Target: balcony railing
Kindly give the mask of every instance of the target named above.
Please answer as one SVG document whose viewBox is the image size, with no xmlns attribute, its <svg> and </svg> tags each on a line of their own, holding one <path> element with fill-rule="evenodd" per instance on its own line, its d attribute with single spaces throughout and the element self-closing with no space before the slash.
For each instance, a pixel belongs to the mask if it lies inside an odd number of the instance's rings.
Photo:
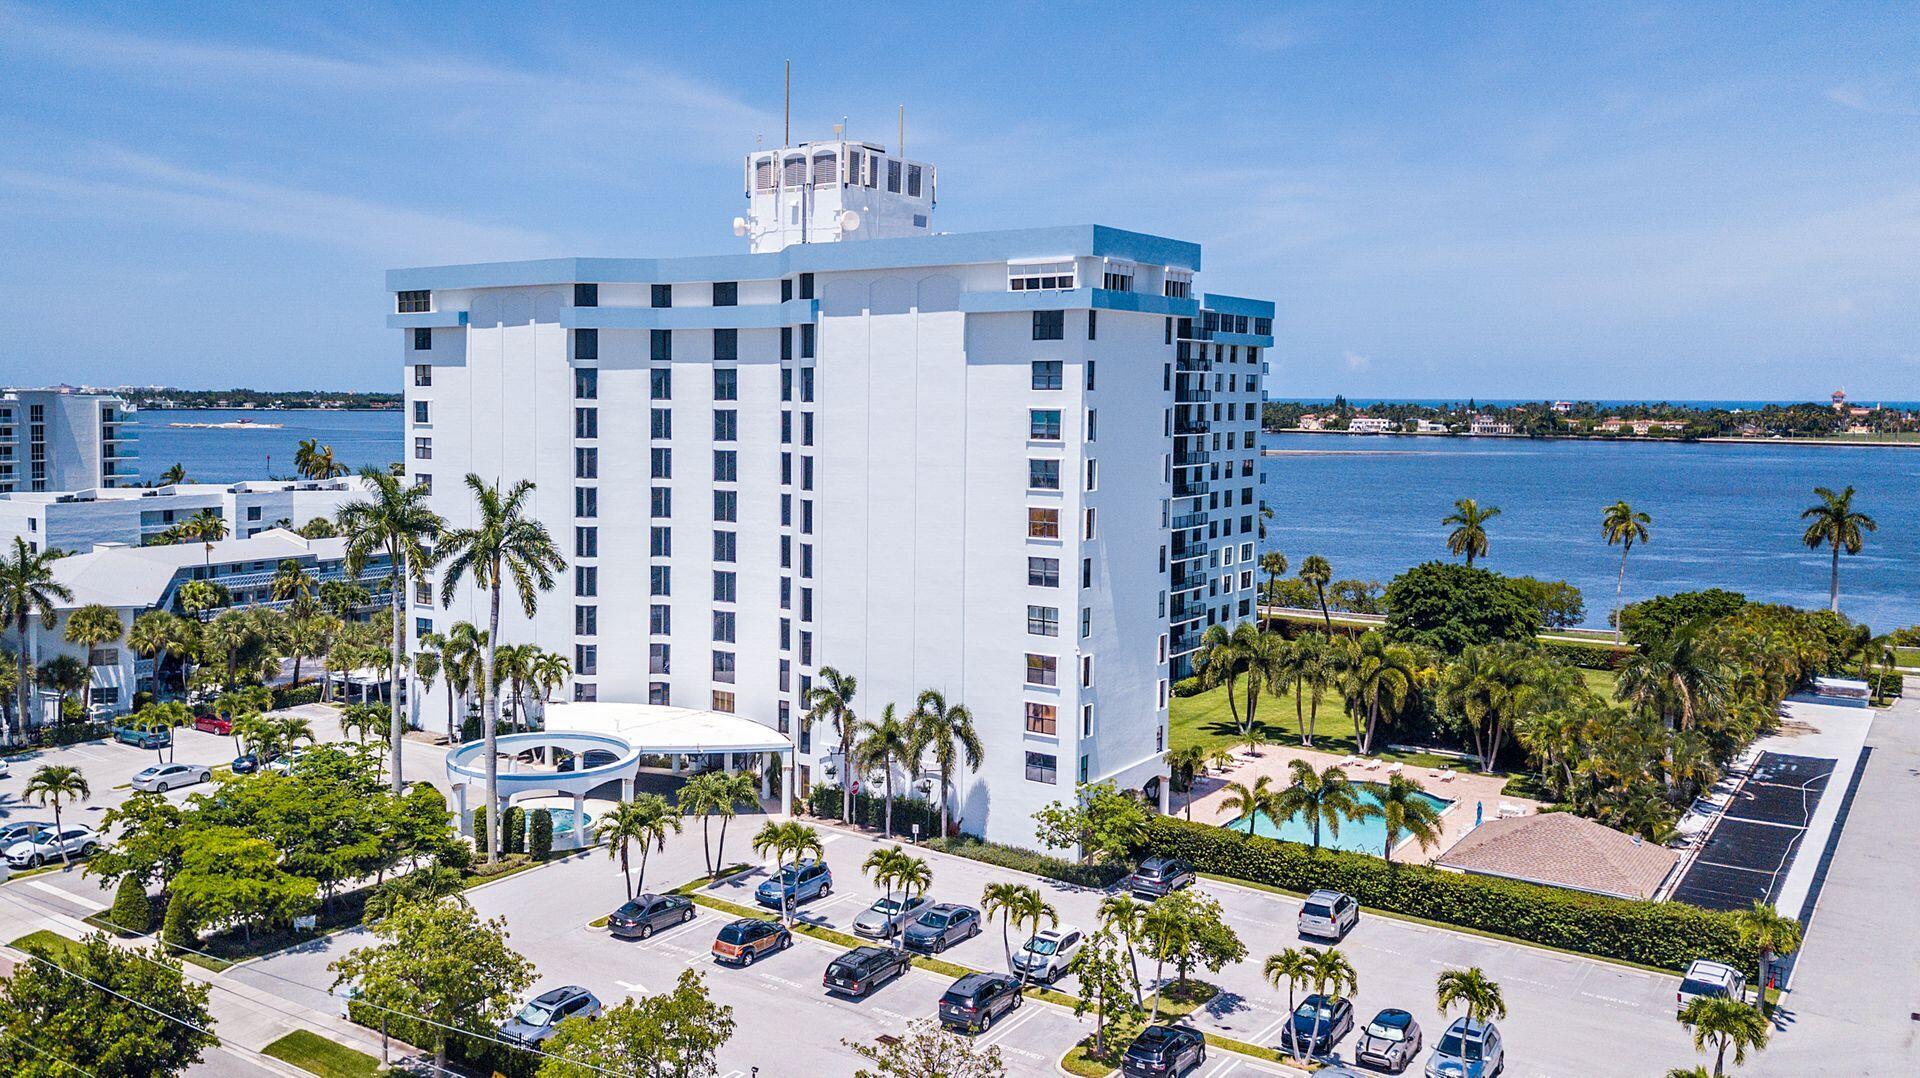
<svg viewBox="0 0 1920 1078">
<path fill-rule="evenodd" d="M 1180 531 L 1204 527 L 1207 522 L 1207 514 L 1200 512 L 1173 517 L 1170 526 L 1171 530 Z"/>
<path fill-rule="evenodd" d="M 1177 473 L 1173 486 L 1173 493 L 1175 497 L 1195 497 L 1207 495 L 1209 489 L 1208 482 L 1204 479 L 1188 479 Z"/>
</svg>

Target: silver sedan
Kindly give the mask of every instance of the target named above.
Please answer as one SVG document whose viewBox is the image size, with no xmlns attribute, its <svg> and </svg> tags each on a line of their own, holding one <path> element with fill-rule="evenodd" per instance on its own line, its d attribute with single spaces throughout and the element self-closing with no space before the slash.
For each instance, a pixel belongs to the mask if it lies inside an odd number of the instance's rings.
<svg viewBox="0 0 1920 1078">
<path fill-rule="evenodd" d="M 928 899 L 923 896 L 914 896 L 904 899 L 885 896 L 876 901 L 855 919 L 853 926 L 855 933 L 865 938 L 880 939 L 891 938 L 927 905 Z"/>
<path fill-rule="evenodd" d="M 210 781 L 211 772 L 206 766 L 181 763 L 168 763 L 149 767 L 135 775 L 130 783 L 135 790 L 163 793 L 174 788 Z"/>
</svg>

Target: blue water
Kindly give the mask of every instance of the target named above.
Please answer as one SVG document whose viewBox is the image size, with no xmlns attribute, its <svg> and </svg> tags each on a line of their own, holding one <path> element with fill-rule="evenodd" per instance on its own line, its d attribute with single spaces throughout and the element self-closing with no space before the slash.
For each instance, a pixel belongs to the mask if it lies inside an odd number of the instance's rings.
<svg viewBox="0 0 1920 1078">
<path fill-rule="evenodd" d="M 1378 815 L 1355 821 L 1342 821 L 1337 837 L 1323 826 L 1320 840 L 1323 847 L 1380 856 L 1385 848 L 1386 832 L 1383 820 Z M 1312 827 L 1295 815 L 1277 823 L 1265 812 L 1259 812 L 1254 821 L 1254 834 L 1304 844 L 1312 844 Z M 1355 782 L 1360 802 L 1378 807 L 1380 785 L 1373 783 Z M 1450 800 L 1423 793 L 1416 795 L 1439 811 L 1444 811 L 1454 803 Z M 1243 832 L 1247 829 L 1245 815 L 1220 826 Z"/>
<path fill-rule="evenodd" d="M 1882 632 L 1920 620 L 1920 448 L 1640 443 L 1458 438 L 1365 438 L 1303 434 L 1266 435 L 1262 445 L 1281 454 L 1261 457 L 1265 498 L 1274 509 L 1267 546 L 1281 550 L 1295 569 L 1307 553 L 1328 557 L 1337 577 L 1386 581 L 1415 562 L 1446 557 L 1443 519 L 1462 496 L 1502 508 L 1488 526 L 1491 554 L 1482 564 L 1505 573 L 1568 580 L 1583 589 L 1589 626 L 1604 626 L 1613 602 L 1621 548 L 1607 546 L 1599 526 L 1604 507 L 1623 498 L 1652 517 L 1650 543 L 1635 546 L 1628 560 L 1626 599 L 1717 586 L 1760 600 L 1823 608 L 1827 602 L 1829 554 L 1802 546 L 1800 511 L 1815 502 L 1814 486 L 1858 487 L 1854 505 L 1879 524 L 1860 555 L 1841 557 L 1841 612 Z"/>
<path fill-rule="evenodd" d="M 140 413 L 139 437 L 142 479 L 149 481 L 177 462 L 185 467 L 191 481 L 224 482 L 294 475 L 293 456 L 300 440 L 316 437 L 322 445 L 332 445 L 336 459 L 353 471 L 368 465 L 383 466 L 401 459 L 403 435 L 400 411 L 265 410 L 145 410 Z M 282 424 L 281 429 L 227 430 L 172 428 L 170 422 L 228 422 L 244 418 L 259 424 Z"/>
<path fill-rule="evenodd" d="M 553 824 L 553 832 L 556 836 L 570 833 L 574 831 L 576 824 L 574 817 L 574 810 L 567 808 L 554 808 L 548 810 Z M 583 828 L 591 828 L 593 818 L 591 814 L 582 812 L 580 824 Z"/>
</svg>

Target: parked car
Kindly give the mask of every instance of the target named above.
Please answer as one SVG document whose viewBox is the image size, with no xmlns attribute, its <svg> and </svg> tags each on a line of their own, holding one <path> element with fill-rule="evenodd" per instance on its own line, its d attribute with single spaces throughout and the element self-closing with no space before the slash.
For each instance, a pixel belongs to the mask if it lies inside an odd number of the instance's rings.
<svg viewBox="0 0 1920 1078">
<path fill-rule="evenodd" d="M 1145 859 L 1123 882 L 1124 889 L 1141 898 L 1152 900 L 1193 884 L 1197 879 L 1196 871 L 1190 863 L 1175 857 L 1156 856 Z"/>
<path fill-rule="evenodd" d="M 1323 889 L 1312 892 L 1305 901 L 1298 916 L 1297 929 L 1300 936 L 1324 938 L 1339 941 L 1358 921 L 1361 909 L 1357 900 L 1341 892 Z"/>
<path fill-rule="evenodd" d="M 50 828 L 31 838 L 19 841 L 6 848 L 5 857 L 12 868 L 36 867 L 46 862 L 61 859 L 63 849 L 68 856 L 86 857 L 95 852 L 101 844 L 101 836 L 93 829 L 86 826 L 68 826 L 56 835 Z"/>
<path fill-rule="evenodd" d="M 1282 1028 L 1280 1040 L 1282 1048 L 1310 1057 L 1329 1053 L 1334 1045 L 1352 1030 L 1354 1022 L 1352 1005 L 1347 999 L 1337 997 L 1329 998 L 1315 992 L 1303 999 Z"/>
<path fill-rule="evenodd" d="M 1504 1053 L 1500 1034 L 1494 1022 L 1476 1023 L 1464 1017 L 1453 1021 L 1442 1036 L 1428 1062 L 1425 1071 L 1426 1078 L 1489 1078 L 1504 1071 Z"/>
<path fill-rule="evenodd" d="M 740 918 L 723 927 L 716 936 L 710 951 L 717 961 L 743 967 L 751 965 L 757 958 L 782 950 L 792 945 L 792 935 L 786 927 L 778 922 L 755 918 Z"/>
<path fill-rule="evenodd" d="M 195 730 L 225 736 L 230 736 L 232 731 L 232 723 L 229 719 L 213 714 L 203 714 L 195 717 L 192 724 Z"/>
<path fill-rule="evenodd" d="M 924 896 L 915 895 L 909 898 L 884 896 L 877 900 L 854 920 L 853 927 L 856 934 L 865 938 L 884 939 L 891 938 L 905 925 L 920 914 L 930 901 Z"/>
<path fill-rule="evenodd" d="M 823 975 L 823 984 L 831 992 L 862 999 L 881 984 L 905 973 L 912 966 L 910 957 L 894 948 L 865 946 L 846 953 L 829 964 Z"/>
<path fill-rule="evenodd" d="M 144 749 L 158 749 L 172 745 L 172 730 L 165 728 L 147 729 L 122 726 L 114 726 L 112 735 L 116 741 Z"/>
<path fill-rule="evenodd" d="M 1697 998 L 1722 998 L 1743 999 L 1746 985 L 1743 972 L 1725 964 L 1706 960 L 1695 960 L 1689 966 L 1676 993 L 1676 1010 L 1684 1010 L 1688 1003 Z"/>
<path fill-rule="evenodd" d="M 1128 1078 L 1179 1078 L 1199 1068 L 1207 1059 L 1207 1047 L 1203 1034 L 1191 1027 L 1179 1025 L 1150 1025 L 1139 1033 L 1123 1055 L 1122 1074 Z"/>
<path fill-rule="evenodd" d="M 250 774 L 259 770 L 261 762 L 257 754 L 253 752 L 247 752 L 235 758 L 229 766 L 234 774 Z"/>
<path fill-rule="evenodd" d="M 0 855 L 19 842 L 33 840 L 43 834 L 52 830 L 52 824 L 34 821 L 16 821 L 0 826 Z"/>
<path fill-rule="evenodd" d="M 692 900 L 682 895 L 659 895 L 644 893 L 618 907 L 608 918 L 609 932 L 617 938 L 642 939 L 649 937 L 658 929 L 686 923 L 695 917 Z"/>
<path fill-rule="evenodd" d="M 785 904 L 797 904 L 829 895 L 832 889 L 832 878 L 830 869 L 824 861 L 808 859 L 786 867 L 776 876 L 763 881 L 755 891 L 756 902 L 766 907 L 780 909 Z"/>
<path fill-rule="evenodd" d="M 903 942 L 906 947 L 927 952 L 939 952 L 954 944 L 978 935 L 982 930 L 979 912 L 971 907 L 941 903 L 929 908 L 904 928 Z"/>
<path fill-rule="evenodd" d="M 1405 1071 L 1417 1057 L 1422 1047 L 1422 1030 L 1411 1014 L 1405 1010 L 1390 1008 L 1382 1010 L 1361 1029 L 1354 1051 L 1356 1061 L 1382 1068 L 1396 1074 Z"/>
<path fill-rule="evenodd" d="M 1017 979 L 1003 974 L 971 973 L 953 982 L 938 1002 L 938 1017 L 942 1026 L 969 1033 L 986 1031 L 1000 1017 L 1022 1006 L 1023 996 Z"/>
<path fill-rule="evenodd" d="M 299 762 L 307 753 L 307 749 L 294 749 L 285 754 L 277 756 L 265 764 L 266 770 L 282 775 L 290 775 Z"/>
<path fill-rule="evenodd" d="M 579 1017 L 591 1020 L 598 1017 L 603 1009 L 600 1001 L 587 989 L 573 984 L 544 992 L 527 1003 L 508 1021 L 498 1028 L 499 1037 L 509 1042 L 529 1046 L 537 1046 L 552 1037 L 560 1023 L 570 1018 Z"/>
<path fill-rule="evenodd" d="M 180 763 L 169 763 L 147 767 L 132 778 L 131 785 L 135 790 L 164 793 L 173 788 L 210 781 L 211 773 L 205 766 Z"/>
<path fill-rule="evenodd" d="M 1041 930 L 1028 939 L 1019 951 L 1012 956 L 1011 964 L 1014 972 L 1036 980 L 1052 983 L 1066 972 L 1083 941 L 1083 933 L 1077 927 L 1064 926 Z"/>
<path fill-rule="evenodd" d="M 0 760 L 0 778 L 6 778 L 11 776 L 10 764 L 4 760 Z"/>
</svg>

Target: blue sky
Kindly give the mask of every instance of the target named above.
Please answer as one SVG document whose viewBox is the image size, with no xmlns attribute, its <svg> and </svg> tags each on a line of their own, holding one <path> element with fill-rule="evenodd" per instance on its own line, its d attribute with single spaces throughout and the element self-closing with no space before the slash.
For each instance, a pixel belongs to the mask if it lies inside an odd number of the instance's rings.
<svg viewBox="0 0 1920 1078">
<path fill-rule="evenodd" d="M 896 105 L 907 106 L 909 152 L 941 166 L 940 227 L 952 231 L 1094 221 L 1202 242 L 1208 288 L 1277 300 L 1277 395 L 1763 398 L 1920 398 L 1920 7 L 1887 5 L 1331 5 L 1009 4 L 749 7 L 721 4 L 437 8 L 433 5 L 27 5 L 0 2 L 0 381 L 397 388 L 396 337 L 382 327 L 388 266 L 562 255 L 671 255 L 733 250 L 742 153 L 780 136 L 780 61 L 795 59 L 795 136 L 825 135 L 844 114 L 852 135 L 892 143 Z"/>
</svg>

